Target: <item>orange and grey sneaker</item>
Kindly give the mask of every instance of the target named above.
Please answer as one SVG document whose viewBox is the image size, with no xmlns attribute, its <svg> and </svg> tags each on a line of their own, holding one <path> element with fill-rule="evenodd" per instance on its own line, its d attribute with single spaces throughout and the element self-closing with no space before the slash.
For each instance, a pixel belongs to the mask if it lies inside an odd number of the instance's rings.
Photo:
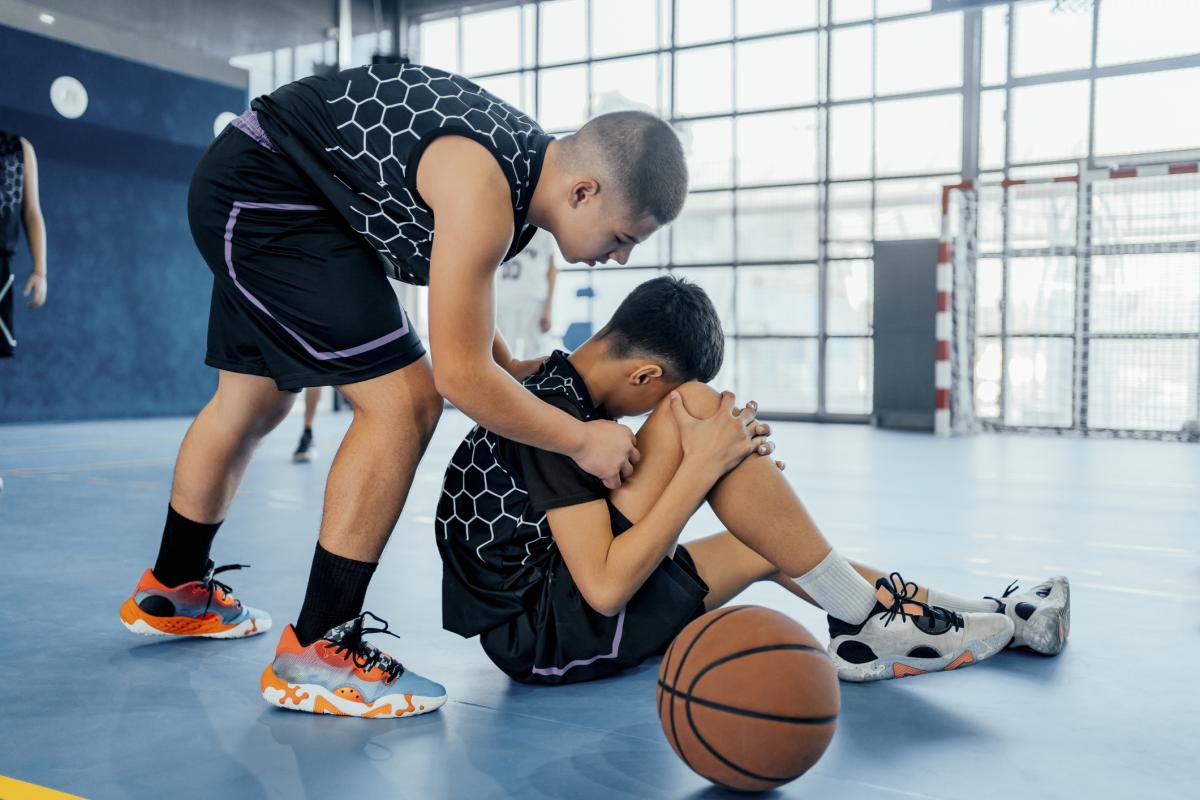
<svg viewBox="0 0 1200 800">
<path fill-rule="evenodd" d="M 394 718 L 418 715 L 436 710 L 446 702 L 446 692 L 442 686 L 404 668 L 400 662 L 362 639 L 366 633 L 389 633 L 386 622 L 368 611 L 328 631 L 324 637 L 307 646 L 301 645 L 291 624 L 283 629 L 274 660 L 262 673 L 260 684 L 263 697 L 269 704 L 288 709 L 326 714 L 378 718 Z M 367 615 L 382 623 L 382 627 L 363 627 Z"/>
<path fill-rule="evenodd" d="M 135 633 L 150 636 L 194 636 L 210 638 L 240 638 L 267 632 L 271 627 L 271 618 L 266 612 L 244 605 L 232 596 L 230 587 L 214 577 L 218 574 L 247 566 L 234 564 L 216 567 L 210 559 L 207 564 L 205 577 L 201 580 L 186 582 L 174 587 L 167 587 L 157 580 L 150 568 L 145 571 L 132 595 L 120 608 L 120 619 L 127 629 Z"/>
</svg>

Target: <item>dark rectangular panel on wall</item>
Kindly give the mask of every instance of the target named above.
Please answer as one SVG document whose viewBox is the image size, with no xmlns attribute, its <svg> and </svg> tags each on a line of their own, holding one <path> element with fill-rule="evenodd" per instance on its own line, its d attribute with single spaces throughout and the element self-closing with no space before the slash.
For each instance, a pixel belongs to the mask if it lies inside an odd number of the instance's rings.
<svg viewBox="0 0 1200 800">
<path fill-rule="evenodd" d="M 0 128 L 26 137 L 37 151 L 42 207 L 47 225 L 49 288 L 47 305 L 32 311 L 16 304 L 17 355 L 0 361 L 0 423 L 193 414 L 206 401 L 215 385 L 215 372 L 203 364 L 211 274 L 193 245 L 186 215 L 188 185 L 192 171 L 213 136 L 214 122 L 222 112 L 240 113 L 248 101 L 243 90 L 129 61 L 0 25 L 0 117 Z M 88 94 L 87 109 L 78 119 L 66 119 L 50 103 L 50 83 L 63 74 L 81 81 Z M 12 267 L 22 283 L 31 268 L 27 244 L 21 241 Z"/>
<path fill-rule="evenodd" d="M 935 278 L 938 244 L 937 240 L 880 241 L 874 244 L 874 276 L 875 298 L 874 321 L 874 423 L 880 427 L 932 431 L 934 422 L 935 396 L 934 386 L 936 293 Z"/>
</svg>

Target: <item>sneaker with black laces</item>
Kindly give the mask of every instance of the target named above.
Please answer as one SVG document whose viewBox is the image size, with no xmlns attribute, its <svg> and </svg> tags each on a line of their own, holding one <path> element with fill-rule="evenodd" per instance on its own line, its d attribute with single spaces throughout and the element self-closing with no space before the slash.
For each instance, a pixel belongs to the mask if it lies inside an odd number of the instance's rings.
<svg viewBox="0 0 1200 800">
<path fill-rule="evenodd" d="M 216 579 L 216 575 L 248 566 L 235 564 L 218 567 L 209 559 L 204 578 L 169 587 L 160 582 L 149 568 L 144 572 L 132 595 L 119 609 L 120 619 L 128 630 L 146 636 L 192 636 L 210 638 L 240 638 L 263 633 L 271 629 L 271 617 L 264 611 L 244 605 L 232 595 L 231 587 Z"/>
<path fill-rule="evenodd" d="M 896 572 L 888 578 L 880 578 L 876 584 L 876 604 L 866 620 L 856 625 L 829 617 L 830 643 L 828 651 L 841 680 L 856 682 L 877 681 L 961 668 L 987 659 L 1003 649 L 1013 635 L 1013 622 L 1001 613 L 960 613 L 914 600 L 918 586 L 907 582 Z"/>
<path fill-rule="evenodd" d="M 1057 655 L 1065 646 L 1070 631 L 1070 585 L 1066 576 L 1055 576 L 1029 590 L 1021 592 L 1016 580 L 1010 584 L 1000 598 L 987 597 L 997 604 L 998 612 L 1006 615 L 1014 624 L 1014 636 L 1008 647 L 1025 648 L 1044 655 Z"/>
<path fill-rule="evenodd" d="M 297 447 L 293 455 L 293 461 L 296 463 L 306 463 L 310 462 L 316 457 L 317 451 L 313 443 L 312 429 L 306 428 L 302 434 Z"/>
<path fill-rule="evenodd" d="M 331 629 L 320 639 L 306 646 L 300 644 L 292 625 L 284 627 L 273 662 L 262 673 L 260 687 L 264 700 L 274 706 L 313 713 L 376 718 L 395 718 L 424 714 L 440 708 L 447 700 L 444 687 L 407 669 L 397 660 L 364 640 L 365 635 L 375 633 L 391 634 L 385 621 L 370 612 L 365 613 Z M 383 627 L 363 627 L 367 615 L 381 623 Z"/>
</svg>

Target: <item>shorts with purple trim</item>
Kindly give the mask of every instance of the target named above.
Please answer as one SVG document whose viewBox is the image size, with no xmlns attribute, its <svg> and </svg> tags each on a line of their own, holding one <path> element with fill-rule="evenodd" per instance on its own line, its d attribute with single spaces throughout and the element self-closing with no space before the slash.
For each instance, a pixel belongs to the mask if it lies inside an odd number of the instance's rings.
<svg viewBox="0 0 1200 800">
<path fill-rule="evenodd" d="M 376 254 L 323 199 L 314 185 L 285 157 L 243 124 L 228 125 L 206 151 L 193 177 L 188 200 L 189 223 L 198 248 L 214 274 L 209 323 L 206 363 L 218 369 L 273 378 L 280 390 L 294 391 L 307 386 L 340 385 L 362 381 L 398 370 L 421 358 L 425 351 L 393 289 Z"/>
<path fill-rule="evenodd" d="M 486 655 L 511 678 L 524 683 L 557 685 L 606 678 L 665 652 L 668 645 L 687 624 L 704 613 L 704 600 L 709 591 L 686 548 L 680 544 L 672 557 L 664 559 L 616 617 L 606 617 L 593 610 L 582 597 L 561 557 L 555 552 L 534 608 L 479 637 Z M 609 506 L 615 522 L 619 513 Z"/>
</svg>

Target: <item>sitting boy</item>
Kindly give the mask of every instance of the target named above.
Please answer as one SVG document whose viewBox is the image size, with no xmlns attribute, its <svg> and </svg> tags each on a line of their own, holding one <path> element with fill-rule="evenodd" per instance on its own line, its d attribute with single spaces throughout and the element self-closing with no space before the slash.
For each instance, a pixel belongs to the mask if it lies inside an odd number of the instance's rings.
<svg viewBox="0 0 1200 800">
<path fill-rule="evenodd" d="M 643 283 L 620 306 L 609 323 L 571 355 L 556 351 L 524 385 L 539 398 L 585 421 L 651 413 L 637 435 L 638 460 L 631 478 L 612 493 L 566 457 L 510 441 L 478 426 L 463 440 L 447 470 L 436 521 L 437 544 L 443 560 L 443 627 L 466 637 L 480 636 L 484 651 L 498 667 L 517 681 L 554 684 L 608 677 L 658 653 L 694 618 L 729 601 L 753 582 L 771 580 L 829 613 L 830 655 L 843 680 L 870 681 L 962 667 L 988 658 L 1011 643 L 1053 655 L 1065 644 L 1069 619 L 1069 585 L 1062 577 L 1020 595 L 974 601 L 942 594 L 845 560 L 827 543 L 771 456 L 770 427 L 756 420 L 754 403 L 736 410 L 733 396 L 704 386 L 721 368 L 724 338 L 715 308 L 700 287 L 666 276 Z M 683 546 L 677 540 L 687 520 L 705 499 L 728 530 Z"/>
</svg>

